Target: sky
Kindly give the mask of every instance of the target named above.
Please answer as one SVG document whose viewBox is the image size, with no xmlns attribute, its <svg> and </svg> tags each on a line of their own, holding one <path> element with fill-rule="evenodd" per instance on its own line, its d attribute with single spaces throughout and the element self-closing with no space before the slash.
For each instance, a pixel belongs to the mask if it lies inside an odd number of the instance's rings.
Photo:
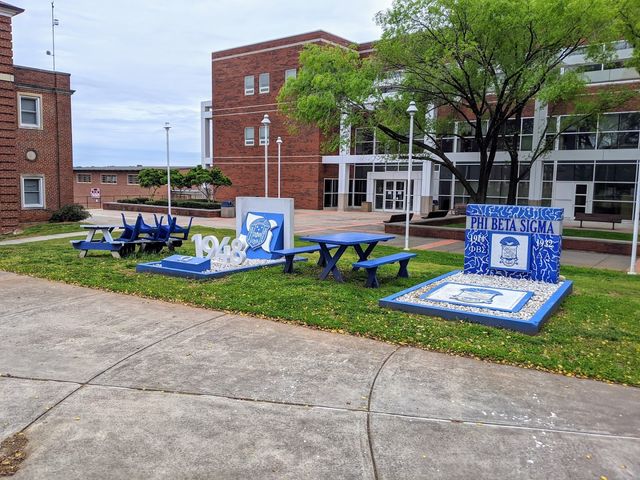
<svg viewBox="0 0 640 480">
<path fill-rule="evenodd" d="M 162 165 L 166 163 L 165 122 L 171 122 L 170 149 L 171 163 L 177 165 L 195 165 L 200 163 L 200 101 L 211 99 L 211 52 L 305 32 L 321 29 L 357 42 L 371 41 L 379 37 L 381 31 L 374 21 L 375 13 L 390 7 L 392 0 L 325 0 L 319 3 L 296 0 L 187 0 L 183 1 L 153 0 L 57 0 L 55 4 L 55 17 L 60 21 L 55 31 L 56 69 L 71 74 L 72 95 L 74 166 L 115 165 Z M 52 58 L 45 53 L 52 48 L 51 25 L 51 2 L 46 0 L 7 0 L 13 5 L 24 8 L 25 12 L 13 18 L 14 64 L 39 68 L 52 69 Z"/>
</svg>

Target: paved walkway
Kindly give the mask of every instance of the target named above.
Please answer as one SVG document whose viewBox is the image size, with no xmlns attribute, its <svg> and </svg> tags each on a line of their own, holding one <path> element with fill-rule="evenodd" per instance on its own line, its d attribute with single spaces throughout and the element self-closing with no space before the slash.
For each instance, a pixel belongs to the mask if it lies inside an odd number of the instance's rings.
<svg viewBox="0 0 640 480">
<path fill-rule="evenodd" d="M 3 307 L 0 312 L 0 417 L 0 439 L 24 429 L 28 438 L 27 457 L 14 479 L 332 479 L 515 479 L 640 478 L 640 389 L 571 378 L 402 347 L 280 323 L 113 294 L 0 272 Z"/>
<path fill-rule="evenodd" d="M 75 232 L 56 234 L 40 236 L 29 237 L 19 238 L 11 240 L 6 240 L 0 241 L 0 246 L 5 245 L 11 245 L 28 243 L 51 240 L 55 239 L 77 237 L 86 236 L 86 231 L 78 231 L 80 232 Z"/>
</svg>

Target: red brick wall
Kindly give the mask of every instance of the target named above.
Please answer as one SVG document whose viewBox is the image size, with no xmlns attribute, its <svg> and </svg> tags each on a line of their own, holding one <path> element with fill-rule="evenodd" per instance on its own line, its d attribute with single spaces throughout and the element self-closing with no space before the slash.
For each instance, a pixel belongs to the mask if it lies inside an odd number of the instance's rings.
<svg viewBox="0 0 640 480">
<path fill-rule="evenodd" d="M 16 137 L 16 112 L 15 91 L 13 82 L 6 80 L 0 80 L 0 232 L 12 231 L 17 227 L 19 214 L 19 195 L 17 170 L 15 153 Z M 11 17 L 0 16 L 0 75 L 14 75 L 12 48 Z"/>
<path fill-rule="evenodd" d="M 283 140 L 281 160 L 282 164 L 281 196 L 295 198 L 295 208 L 322 209 L 324 168 L 322 162 L 320 130 L 316 128 L 302 128 L 294 134 L 290 133 L 284 119 L 277 111 L 277 94 L 285 82 L 285 70 L 299 68 L 298 57 L 304 45 L 298 43 L 322 38 L 329 42 L 348 45 L 348 41 L 323 32 L 314 32 L 307 34 L 214 53 L 212 57 L 213 113 L 213 162 L 233 181 L 233 187 L 219 189 L 218 199 L 232 199 L 237 196 L 264 196 L 264 146 L 259 145 L 259 128 L 265 112 L 270 118 L 270 144 L 268 148 L 269 168 L 269 196 L 277 196 L 277 145 L 275 141 L 279 135 Z M 270 93 L 259 94 L 259 73 L 270 73 Z M 245 75 L 255 75 L 255 94 L 244 96 L 244 79 Z M 244 146 L 244 127 L 255 127 L 255 146 Z M 242 55 L 231 58 L 226 57 L 250 52 L 260 51 L 249 55 Z"/>
<path fill-rule="evenodd" d="M 90 198 L 90 193 L 92 188 L 100 188 L 101 202 L 111 202 L 128 197 L 150 197 L 150 190 L 139 185 L 129 185 L 127 175 L 137 175 L 139 171 L 105 170 L 97 170 L 77 169 L 73 173 L 74 202 L 89 207 L 100 208 L 102 203 Z M 102 175 L 117 175 L 117 184 L 105 184 L 101 183 Z M 77 183 L 78 174 L 91 174 L 91 183 Z M 167 187 L 163 186 L 158 189 L 154 196 L 155 199 L 166 198 L 166 193 Z M 189 169 L 180 169 L 181 173 L 186 173 Z"/>
<path fill-rule="evenodd" d="M 70 75 L 62 73 L 57 73 L 16 66 L 15 103 L 17 109 L 19 93 L 41 96 L 41 128 L 20 128 L 16 120 L 17 133 L 16 156 L 19 175 L 44 175 L 45 191 L 45 209 L 20 209 L 20 222 L 28 222 L 48 220 L 52 212 L 65 205 L 73 203 L 73 175 L 71 107 Z M 37 158 L 34 162 L 26 159 L 27 150 L 36 150 Z"/>
</svg>

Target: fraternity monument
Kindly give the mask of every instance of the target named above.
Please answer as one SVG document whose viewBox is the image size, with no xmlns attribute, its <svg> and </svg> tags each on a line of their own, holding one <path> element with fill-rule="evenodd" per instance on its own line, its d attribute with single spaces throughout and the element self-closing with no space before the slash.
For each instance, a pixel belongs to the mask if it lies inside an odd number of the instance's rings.
<svg viewBox="0 0 640 480">
<path fill-rule="evenodd" d="M 204 236 L 197 234 L 192 236 L 192 240 L 195 244 L 195 256 L 175 254 L 158 261 L 137 264 L 136 273 L 154 273 L 171 276 L 203 280 L 221 277 L 231 274 L 269 266 L 282 265 L 286 260 L 274 251 L 293 246 L 294 202 L 292 198 L 271 198 L 237 197 L 236 239 L 225 237 L 221 240 L 212 235 Z"/>
<path fill-rule="evenodd" d="M 559 274 L 562 239 L 562 227 L 563 209 L 524 206 L 484 205 L 471 204 L 467 208 L 467 220 L 465 236 L 464 271 L 453 271 L 380 300 L 380 306 L 415 313 L 437 316 L 447 319 L 461 319 L 493 326 L 508 328 L 534 335 L 572 290 L 572 282 L 561 278 Z"/>
</svg>

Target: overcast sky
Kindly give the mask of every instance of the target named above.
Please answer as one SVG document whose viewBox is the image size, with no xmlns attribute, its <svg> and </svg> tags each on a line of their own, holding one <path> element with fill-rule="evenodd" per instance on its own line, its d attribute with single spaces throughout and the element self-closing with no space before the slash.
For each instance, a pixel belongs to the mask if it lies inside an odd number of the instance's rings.
<svg viewBox="0 0 640 480">
<path fill-rule="evenodd" d="M 58 71 L 71 72 L 73 120 L 74 165 L 78 166 L 99 165 L 162 165 L 165 161 L 165 135 L 163 126 L 166 121 L 171 123 L 171 156 L 173 164 L 194 165 L 200 162 L 199 102 L 211 98 L 210 52 L 280 37 L 322 29 L 356 42 L 375 40 L 381 34 L 374 21 L 375 13 L 390 6 L 392 0 L 326 0 L 319 2 L 288 0 L 188 0 L 184 1 L 152 0 L 57 0 L 55 4 L 55 16 L 60 20 L 56 32 L 56 64 Z M 8 0 L 26 11 L 13 19 L 14 63 L 20 65 L 50 69 L 53 63 L 45 51 L 51 50 L 51 3 L 46 0 Z"/>
</svg>

